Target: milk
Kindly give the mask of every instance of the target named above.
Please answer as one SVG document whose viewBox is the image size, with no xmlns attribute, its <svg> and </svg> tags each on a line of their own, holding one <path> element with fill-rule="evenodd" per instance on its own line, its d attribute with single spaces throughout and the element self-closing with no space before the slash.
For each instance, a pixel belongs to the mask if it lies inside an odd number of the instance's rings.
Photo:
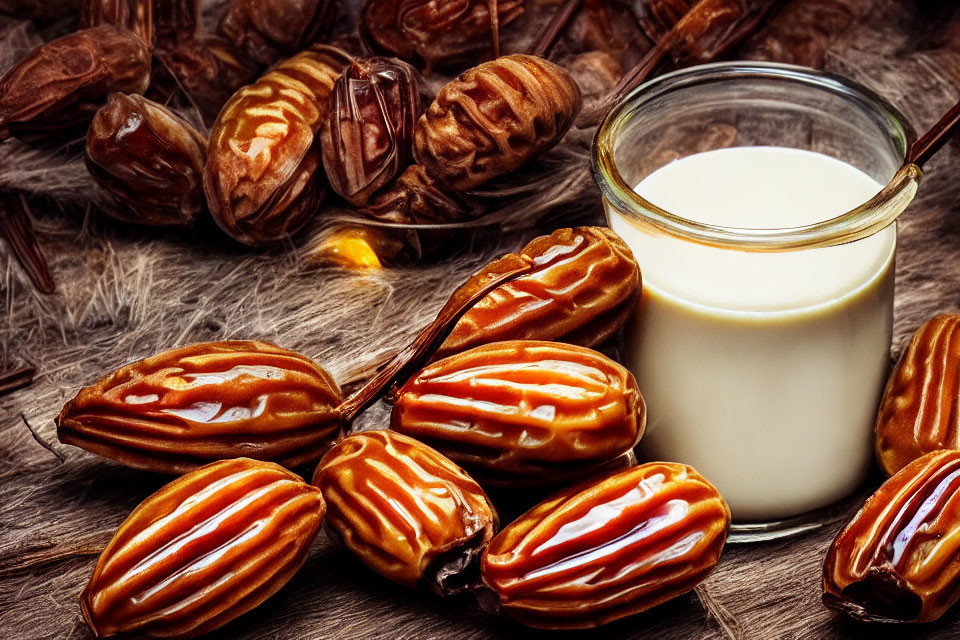
<svg viewBox="0 0 960 640">
<path fill-rule="evenodd" d="M 716 485 L 730 504 L 735 522 L 770 521 L 824 507 L 852 493 L 872 465 L 872 428 L 889 361 L 896 234 L 894 225 L 866 239 L 834 247 L 778 253 L 754 253 L 708 247 L 636 227 L 610 209 L 609 225 L 629 244 L 640 265 L 645 293 L 627 329 L 628 358 L 648 406 L 648 428 L 638 450 L 644 458 L 689 463 Z M 744 147 L 710 151 L 674 161 L 645 178 L 635 190 L 649 201 L 683 218 L 722 226 L 752 229 L 795 227 L 833 218 L 869 200 L 882 186 L 853 166 L 815 152 L 771 147 Z"/>
</svg>

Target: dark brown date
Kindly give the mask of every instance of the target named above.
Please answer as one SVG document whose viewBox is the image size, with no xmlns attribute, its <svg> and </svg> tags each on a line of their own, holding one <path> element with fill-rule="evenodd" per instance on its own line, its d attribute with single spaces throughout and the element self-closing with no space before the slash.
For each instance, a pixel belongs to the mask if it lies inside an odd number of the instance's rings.
<svg viewBox="0 0 960 640">
<path fill-rule="evenodd" d="M 154 0 L 83 0 L 81 7 L 80 28 L 86 28 L 109 24 L 128 29 L 137 35 L 146 43 L 152 47 L 154 40 Z M 163 4 L 164 0 L 158 0 L 159 4 Z"/>
<path fill-rule="evenodd" d="M 331 534 L 369 567 L 390 580 L 409 587 L 423 587 L 444 596 L 455 593 L 466 587 L 484 549 L 494 534 L 498 521 L 495 509 L 479 485 L 454 463 L 433 449 L 411 438 L 388 431 L 365 431 L 340 440 L 322 459 L 313 477 L 313 484 L 319 488 L 327 505 L 325 524 Z"/>
<path fill-rule="evenodd" d="M 823 568 L 823 602 L 827 607 L 862 621 L 877 622 L 929 622 L 939 618 L 960 599 L 960 538 L 957 534 L 960 529 L 960 451 L 944 450 L 929 453 L 909 463 L 884 483 L 866 502 L 862 508 L 836 538 L 828 551 Z"/>
<path fill-rule="evenodd" d="M 217 33 L 250 60 L 267 67 L 280 59 L 297 53 L 331 31 L 338 9 L 338 0 L 230 0 L 218 24 Z"/>
<path fill-rule="evenodd" d="M 351 63 L 335 82 L 321 133 L 323 162 L 331 188 L 354 206 L 362 207 L 368 203 L 373 193 L 391 181 L 410 164 L 413 129 L 422 111 L 419 74 L 413 67 L 397 59 L 381 58 L 368 58 Z"/>
<path fill-rule="evenodd" d="M 418 122 L 415 133 L 414 156 L 427 172 L 447 189 L 462 191 L 478 186 L 498 176 L 511 172 L 560 141 L 575 119 L 581 106 L 581 96 L 575 82 L 564 69 L 539 57 L 515 54 L 484 63 L 464 73 L 441 89 L 436 98 Z"/>
<path fill-rule="evenodd" d="M 414 164 L 410 166 L 388 186 L 374 197 L 368 205 L 360 210 L 368 218 L 387 222 L 414 225 L 450 223 L 471 219 L 483 213 L 483 209 L 479 203 L 460 194 L 446 191 L 440 188 L 432 178 L 424 171 L 422 166 Z"/>
<path fill-rule="evenodd" d="M 0 0 L 0 15 L 10 15 L 22 18 L 27 18 L 39 20 L 53 20 L 69 15 L 75 15 L 79 8 L 80 0 Z"/>
<path fill-rule="evenodd" d="M 150 50 L 142 39 L 127 30 L 109 24 L 79 31 L 42 45 L 34 50 L 0 77 L 0 140 L 13 136 L 30 139 L 60 136 L 78 126 L 87 124 L 110 92 L 142 93 L 147 87 L 150 77 Z"/>
<path fill-rule="evenodd" d="M 199 4 L 201 0 L 154 0 L 154 21 L 155 43 L 158 48 L 162 50 L 174 47 L 178 42 L 200 36 L 203 31 Z"/>
<path fill-rule="evenodd" d="M 392 429 L 423 441 L 465 468 L 484 485 L 509 487 L 554 485 L 596 473 L 596 468 L 629 452 L 643 435 L 646 418 L 645 406 L 632 374 L 619 364 L 591 349 L 560 343 L 517 340 L 485 345 L 433 362 L 399 389 L 391 420 Z"/>
<path fill-rule="evenodd" d="M 406 60 L 413 60 L 415 54 L 413 46 L 401 32 L 397 22 L 397 14 L 400 4 L 397 0 L 367 0 L 360 17 L 359 30 L 364 41 L 375 51 L 397 57 Z"/>
<path fill-rule="evenodd" d="M 328 106 L 329 95 L 339 74 L 353 60 L 345 52 L 332 47 L 319 47 L 301 53 L 278 64 L 253 84 L 238 91 L 224 106 L 211 131 L 207 163 L 204 174 L 204 187 L 210 211 L 218 225 L 233 238 L 253 247 L 280 242 L 299 229 L 317 212 L 324 195 L 324 186 L 317 173 L 321 163 L 318 133 Z"/>
<path fill-rule="evenodd" d="M 187 226 L 205 209 L 202 179 L 207 141 L 195 128 L 165 107 L 141 96 L 114 93 L 96 114 L 88 131 L 86 150 L 87 166 L 98 187 L 98 204 L 109 214 L 124 221 L 157 226 Z"/>
</svg>

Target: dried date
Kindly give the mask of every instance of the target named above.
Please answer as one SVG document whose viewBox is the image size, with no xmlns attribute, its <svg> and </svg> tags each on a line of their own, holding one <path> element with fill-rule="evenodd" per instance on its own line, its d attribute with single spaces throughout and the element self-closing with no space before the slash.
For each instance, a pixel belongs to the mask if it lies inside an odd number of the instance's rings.
<svg viewBox="0 0 960 640">
<path fill-rule="evenodd" d="M 729 530 L 730 510 L 717 490 L 691 467 L 677 463 L 652 462 L 586 482 L 552 496 L 518 518 L 491 541 L 482 559 L 482 580 L 496 594 L 500 611 L 527 626 L 549 629 L 587 629 L 650 609 L 695 588 L 718 563 Z"/>
<path fill-rule="evenodd" d="M 960 564 L 957 532 L 960 528 L 960 451 L 944 450 L 929 453 L 911 462 L 886 481 L 838 535 L 828 551 L 823 568 L 823 601 L 826 606 L 861 621 L 878 622 L 929 622 L 940 618 L 960 597 Z"/>
<path fill-rule="evenodd" d="M 641 293 L 641 273 L 630 249 L 613 231 L 599 226 L 557 230 L 549 236 L 537 237 L 519 252 L 537 266 L 532 272 L 495 290 L 467 311 L 436 355 L 441 357 L 487 343 L 515 339 L 558 340 L 589 347 L 599 345 L 617 332 L 635 308 Z"/>
<path fill-rule="evenodd" d="M 391 419 L 391 428 L 433 447 L 470 472 L 485 486 L 538 486 L 556 484 L 595 473 L 597 468 L 630 452 L 642 435 L 646 421 L 645 405 L 632 375 L 627 369 L 599 353 L 586 348 L 560 343 L 515 340 L 485 345 L 436 361 L 412 378 L 399 390 Z"/>
<path fill-rule="evenodd" d="M 223 108 L 212 129 L 204 178 L 204 188 L 209 208 L 219 226 L 232 237 L 248 245 L 257 246 L 280 242 L 299 229 L 318 209 L 323 199 L 324 187 L 316 174 L 322 160 L 317 135 L 328 105 L 328 97 L 339 74 L 352 60 L 345 52 L 332 47 L 316 47 L 279 63 L 253 84 L 238 91 Z"/>
<path fill-rule="evenodd" d="M 174 480 L 146 499 L 123 522 L 99 558 L 93 574 L 80 599 L 84 618 L 98 638 L 118 635 L 154 638 L 190 639 L 220 627 L 262 603 L 286 584 L 303 563 L 324 516 L 324 503 L 319 491 L 291 472 L 271 463 L 242 458 L 212 463 Z"/>
<path fill-rule="evenodd" d="M 480 215 L 485 210 L 476 201 L 457 193 L 448 192 L 440 188 L 421 166 L 416 164 L 410 166 L 395 180 L 375 196 L 369 204 L 359 210 L 367 217 L 380 221 L 411 225 L 438 224 L 456 222 L 472 219 Z"/>
<path fill-rule="evenodd" d="M 465 588 L 476 568 L 483 549 L 493 536 L 497 523 L 496 511 L 479 485 L 455 464 L 434 450 L 411 438 L 387 431 L 366 431 L 344 438 L 324 456 L 313 477 L 313 484 L 320 488 L 328 509 L 325 522 L 333 536 L 373 570 L 387 578 L 405 586 L 427 588 L 443 596 Z"/>
<path fill-rule="evenodd" d="M 98 187 L 97 196 L 98 204 L 109 214 L 124 221 L 157 226 L 175 225 L 188 226 L 205 208 L 202 179 L 207 141 L 195 128 L 165 107 L 141 96 L 114 93 L 94 117 L 87 134 L 86 153 L 87 166 Z"/>
<path fill-rule="evenodd" d="M 331 188 L 350 203 L 359 207 L 366 205 L 373 194 L 403 171 L 411 163 L 411 148 L 414 127 L 422 111 L 419 74 L 413 67 L 399 60 L 384 58 L 368 58 L 354 62 L 346 68 L 335 83 L 321 133 L 321 143 L 323 162 Z"/>
<path fill-rule="evenodd" d="M 414 48 L 401 31 L 397 22 L 397 14 L 400 4 L 397 0 L 367 0 L 361 13 L 359 28 L 362 37 L 371 49 L 406 60 L 414 60 Z"/>
<path fill-rule="evenodd" d="M 467 190 L 514 170 L 560 141 L 575 119 L 581 106 L 581 96 L 575 82 L 564 69 L 544 59 L 527 55 L 515 54 L 484 63 L 466 72 L 443 87 L 419 121 L 415 130 L 414 156 L 427 172 L 445 188 L 460 191 Z"/>
<path fill-rule="evenodd" d="M 910 344 L 891 374 L 879 410 L 876 426 L 876 455 L 882 469 L 890 476 L 913 460 L 929 452 L 940 449 L 960 449 L 960 315 L 940 315 L 928 321 L 915 332 Z"/>
<path fill-rule="evenodd" d="M 147 87 L 150 76 L 150 50 L 141 39 L 129 31 L 110 25 L 104 25 L 79 31 L 47 43 L 35 49 L 0 77 L 0 140 L 13 136 L 30 139 L 60 136 L 78 126 L 87 124 L 110 92 L 142 93 Z"/>
<path fill-rule="evenodd" d="M 79 24 L 81 28 L 86 28 L 109 24 L 128 29 L 137 35 L 148 45 L 152 46 L 155 40 L 153 19 L 154 9 L 154 0 L 82 0 Z M 164 0 L 159 0 L 160 5 L 164 4 Z"/>
<path fill-rule="evenodd" d="M 334 0 L 230 0 L 222 15 L 216 32 L 250 60 L 267 67 L 280 59 L 297 53 L 331 31 L 338 11 L 338 2 Z"/>
</svg>

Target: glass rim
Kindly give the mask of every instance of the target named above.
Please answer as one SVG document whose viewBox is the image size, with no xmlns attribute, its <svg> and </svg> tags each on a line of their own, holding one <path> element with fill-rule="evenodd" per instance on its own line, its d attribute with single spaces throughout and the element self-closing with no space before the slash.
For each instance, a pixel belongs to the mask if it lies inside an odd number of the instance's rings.
<svg viewBox="0 0 960 640">
<path fill-rule="evenodd" d="M 922 173 L 920 167 L 907 161 L 907 154 L 916 137 L 915 131 L 899 110 L 871 89 L 849 78 L 805 67 L 777 63 L 734 61 L 693 66 L 659 76 L 641 85 L 619 100 L 606 114 L 598 127 L 592 146 L 592 174 L 604 198 L 632 224 L 651 225 L 663 233 L 710 246 L 748 251 L 785 251 L 837 245 L 868 237 L 892 224 L 915 195 Z M 614 160 L 614 144 L 620 132 L 637 108 L 654 98 L 701 83 L 739 78 L 751 79 L 775 79 L 801 84 L 833 93 L 859 105 L 862 109 L 875 112 L 890 124 L 900 155 L 900 166 L 888 183 L 872 198 L 852 209 L 830 219 L 802 226 L 764 229 L 729 227 L 698 222 L 670 212 L 646 200 L 624 181 Z"/>
</svg>

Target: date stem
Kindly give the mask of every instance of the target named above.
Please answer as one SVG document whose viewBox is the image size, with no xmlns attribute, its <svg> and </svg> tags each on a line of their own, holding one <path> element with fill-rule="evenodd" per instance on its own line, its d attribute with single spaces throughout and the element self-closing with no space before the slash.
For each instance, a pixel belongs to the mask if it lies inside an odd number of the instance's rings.
<svg viewBox="0 0 960 640">
<path fill-rule="evenodd" d="M 44 294 L 52 294 L 56 287 L 48 265 L 34 233 L 22 194 L 10 194 L 0 202 L 0 237 L 5 240 L 11 251 L 26 273 L 37 290 Z"/>
<path fill-rule="evenodd" d="M 393 386 L 399 386 L 428 361 L 453 330 L 460 318 L 489 293 L 498 287 L 533 271 L 536 263 L 525 259 L 523 264 L 497 274 L 469 295 L 467 289 L 476 285 L 473 278 L 458 289 L 439 313 L 436 319 L 419 333 L 415 339 L 388 363 L 365 385 L 339 405 L 338 409 L 344 422 L 348 423 L 377 400 Z"/>
<path fill-rule="evenodd" d="M 501 54 L 500 45 L 498 0 L 488 0 L 488 10 L 490 17 L 492 37 L 494 58 L 499 58 Z"/>
<path fill-rule="evenodd" d="M 0 374 L 0 396 L 8 394 L 16 390 L 32 384 L 36 371 L 33 367 L 27 366 L 6 373 Z"/>
<path fill-rule="evenodd" d="M 544 30 L 534 46 L 530 51 L 530 55 L 546 57 L 559 38 L 566 28 L 573 16 L 580 7 L 582 0 L 568 0 L 555 15 L 551 21 Z"/>
</svg>

